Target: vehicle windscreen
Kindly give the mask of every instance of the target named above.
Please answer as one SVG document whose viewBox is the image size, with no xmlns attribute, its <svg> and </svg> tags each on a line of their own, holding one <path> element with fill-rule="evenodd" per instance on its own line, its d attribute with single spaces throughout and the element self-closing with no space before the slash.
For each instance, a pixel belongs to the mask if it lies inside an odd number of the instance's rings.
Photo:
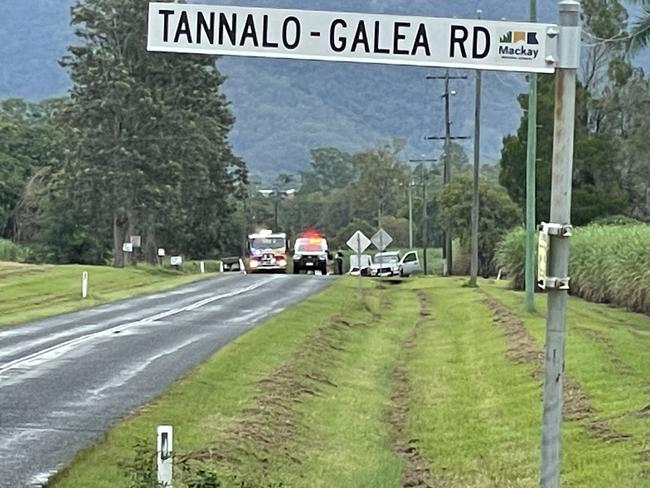
<svg viewBox="0 0 650 488">
<path fill-rule="evenodd" d="M 277 249 L 285 248 L 285 239 L 277 237 L 269 237 L 267 238 L 257 238 L 251 239 L 250 244 L 251 250 Z"/>
<path fill-rule="evenodd" d="M 397 255 L 383 255 L 377 254 L 379 255 L 375 255 L 374 262 L 377 264 L 389 264 L 398 263 L 399 261 L 399 256 Z"/>
<path fill-rule="evenodd" d="M 296 244 L 296 252 L 300 253 L 319 252 L 324 252 L 325 248 L 324 240 L 320 239 L 299 239 Z"/>
</svg>

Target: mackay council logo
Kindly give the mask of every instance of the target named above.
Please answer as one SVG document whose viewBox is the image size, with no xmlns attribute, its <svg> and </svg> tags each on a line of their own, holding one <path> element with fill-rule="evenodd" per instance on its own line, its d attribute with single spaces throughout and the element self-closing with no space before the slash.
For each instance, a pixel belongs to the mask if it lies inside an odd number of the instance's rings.
<svg viewBox="0 0 650 488">
<path fill-rule="evenodd" d="M 523 59 L 532 60 L 536 59 L 539 53 L 539 43 L 536 32 L 514 31 L 509 31 L 500 37 L 499 48 L 499 53 L 503 59 L 516 59 L 521 60 Z"/>
</svg>

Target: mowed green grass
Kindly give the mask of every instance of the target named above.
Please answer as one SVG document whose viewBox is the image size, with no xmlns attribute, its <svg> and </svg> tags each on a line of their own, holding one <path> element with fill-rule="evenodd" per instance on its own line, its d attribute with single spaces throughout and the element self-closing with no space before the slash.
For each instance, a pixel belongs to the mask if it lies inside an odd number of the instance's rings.
<svg viewBox="0 0 650 488">
<path fill-rule="evenodd" d="M 0 327 L 24 322 L 95 305 L 140 294 L 163 290 L 194 281 L 207 275 L 190 274 L 144 265 L 119 269 L 106 266 L 92 266 L 70 265 L 61 266 L 39 265 L 29 265 L 0 261 Z M 84 271 L 89 273 L 89 296 L 85 299 L 81 299 L 81 278 Z"/>
<path fill-rule="evenodd" d="M 365 305 L 356 296 L 357 279 L 341 279 L 325 291 L 271 319 L 224 348 L 156 400 L 110 430 L 105 440 L 82 452 L 49 486 L 60 487 L 128 487 L 122 466 L 133 458 L 135 441 L 145 438 L 153 443 L 155 426 L 170 422 L 174 427 L 178 455 L 232 443 L 232 426 L 239 425 L 260 394 L 260 380 L 282 365 L 298 368 L 310 361 L 336 386 L 323 385 L 315 395 L 305 395 L 292 405 L 287 421 L 298 425 L 290 440 L 264 451 L 243 443 L 241 449 L 252 450 L 239 465 L 215 462 L 218 473 L 236 473 L 252 487 L 324 487 L 349 488 L 400 487 L 405 465 L 393 449 L 393 429 L 387 421 L 396 364 L 406 366 L 409 388 L 405 436 L 414 443 L 439 486 L 471 488 L 532 488 L 537 486 L 541 411 L 540 379 L 531 375 L 531 364 L 517 364 L 506 356 L 511 344 L 483 301 L 483 292 L 499 300 L 518 316 L 541 348 L 544 325 L 543 314 L 526 315 L 521 309 L 522 296 L 482 280 L 481 291 L 463 287 L 465 279 L 417 278 L 405 284 L 380 289 L 374 280 L 362 280 L 366 290 Z M 630 435 L 624 442 L 610 442 L 589 432 L 582 421 L 565 421 L 563 435 L 562 486 L 572 488 L 649 488 L 650 421 L 641 413 L 648 404 L 650 318 L 571 299 L 567 353 L 567 374 L 580 384 L 594 410 L 591 420 L 603 421 L 612 429 Z M 304 345 L 337 316 L 353 325 L 333 352 L 306 350 Z M 415 291 L 425 295 L 432 315 L 423 319 Z M 419 322 L 413 347 L 403 347 Z M 223 487 L 242 486 L 225 477 Z M 287 451 L 299 462 L 285 460 Z"/>
<path fill-rule="evenodd" d="M 186 378 L 176 383 L 168 392 L 110 430 L 104 441 L 79 453 L 71 465 L 50 482 L 49 487 L 129 487 L 121 465 L 133 459 L 137 439 L 153 439 L 157 424 L 172 424 L 175 429 L 175 449 L 178 455 L 211 446 L 219 446 L 228 428 L 240 420 L 246 409 L 255 403 L 259 379 L 302 352 L 303 341 L 327 321 L 343 313 L 348 320 L 368 325 L 351 332 L 350 341 L 328 376 L 339 386 L 325 389 L 322 395 L 307 400 L 297 407 L 305 417 L 301 425 L 309 426 L 310 438 L 295 439 L 296 456 L 303 458 L 302 464 L 291 464 L 266 474 L 265 485 L 253 483 L 247 486 L 341 486 L 397 487 L 400 474 L 400 460 L 392 453 L 383 419 L 389 391 L 390 364 L 408 327 L 412 312 L 405 310 L 404 327 L 389 328 L 371 322 L 375 317 L 368 311 L 378 307 L 378 298 L 369 290 L 367 309 L 357 302 L 357 280 L 344 279 L 323 292 L 269 320 L 264 324 L 226 346 Z M 253 466 L 239 466 L 237 471 L 249 480 L 257 478 L 260 468 Z M 372 286 L 369 280 L 363 284 L 368 288 Z"/>
<path fill-rule="evenodd" d="M 474 487 L 537 487 L 541 408 L 540 379 L 531 375 L 531 363 L 518 364 L 506 358 L 506 352 L 512 346 L 504 338 L 502 327 L 492 323 L 479 291 L 461 287 L 463 279 L 428 282 L 435 326 L 427 328 L 409 364 L 414 394 L 409 430 L 418 438 L 434 472 L 451 486 Z M 649 386 L 650 364 L 646 351 L 650 345 L 650 318 L 592 304 L 572 298 L 569 302 L 566 373 L 580 384 L 594 410 L 592 417 L 583 421 L 565 421 L 563 429 L 562 487 L 616 487 L 626 488 L 649 487 L 650 421 L 640 413 L 650 402 Z M 483 281 L 480 286 L 490 295 L 500 300 L 522 320 L 542 351 L 545 321 L 543 314 L 526 315 L 523 311 L 523 295 Z M 611 442 L 594 435 L 585 428 L 585 423 L 603 420 L 612 430 L 632 436 L 623 442 Z M 578 327 L 593 329 L 605 337 L 584 334 Z M 630 366 L 622 370 L 618 359 Z M 542 309 L 543 297 L 538 297 L 538 307 Z"/>
</svg>

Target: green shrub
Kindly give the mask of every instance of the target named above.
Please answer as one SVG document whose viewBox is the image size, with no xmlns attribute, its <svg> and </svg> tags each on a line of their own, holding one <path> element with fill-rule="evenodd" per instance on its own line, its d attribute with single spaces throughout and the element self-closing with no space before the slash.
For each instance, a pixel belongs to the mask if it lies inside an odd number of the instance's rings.
<svg viewBox="0 0 650 488">
<path fill-rule="evenodd" d="M 575 229 L 571 242 L 569 273 L 571 280 L 571 293 L 591 301 L 611 304 L 650 314 L 650 225 L 644 224 L 635 225 L 593 225 Z M 497 265 L 507 271 L 514 287 L 521 289 L 523 285 L 525 244 L 525 230 L 519 229 L 507 235 L 499 244 L 496 257 Z"/>
<path fill-rule="evenodd" d="M 596 219 L 589 224 L 591 225 L 633 225 L 642 224 L 642 222 L 634 218 L 623 215 L 613 215 L 611 216 L 603 217 Z"/>
<path fill-rule="evenodd" d="M 21 262 L 27 260 L 29 256 L 29 251 L 28 249 L 13 242 L 5 239 L 0 239 L 0 260 L 5 261 L 16 261 Z"/>
<path fill-rule="evenodd" d="M 509 280 L 511 280 L 511 285 L 516 289 L 523 289 L 525 277 L 525 253 L 526 231 L 522 228 L 516 228 L 504 236 L 497 246 L 495 253 L 495 260 L 496 268 L 503 269 L 506 273 Z"/>
</svg>

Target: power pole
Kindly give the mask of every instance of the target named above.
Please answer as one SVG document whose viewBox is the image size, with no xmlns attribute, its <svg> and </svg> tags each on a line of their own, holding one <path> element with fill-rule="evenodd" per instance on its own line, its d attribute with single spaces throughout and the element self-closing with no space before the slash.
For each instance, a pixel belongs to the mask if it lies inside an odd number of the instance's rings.
<svg viewBox="0 0 650 488">
<path fill-rule="evenodd" d="M 563 53 L 555 77 L 555 114 L 550 215 L 550 247 L 548 271 L 545 286 L 548 290 L 545 346 L 540 479 L 540 488 L 560 488 L 560 458 L 565 350 L 566 308 L 569 286 L 568 270 L 573 161 L 576 82 L 580 56 L 580 3 L 574 0 L 562 0 L 560 4 L 559 25 L 559 52 Z"/>
<path fill-rule="evenodd" d="M 428 275 L 428 258 L 427 254 L 429 229 L 428 220 L 428 191 L 427 186 L 428 172 L 425 166 L 426 163 L 432 163 L 437 161 L 437 159 L 410 159 L 409 162 L 414 163 L 421 163 L 421 171 L 420 175 L 423 194 L 422 211 L 422 228 L 423 236 L 422 240 L 423 250 L 423 259 L 424 275 Z"/>
<path fill-rule="evenodd" d="M 534 311 L 535 278 L 534 273 L 535 244 L 536 230 L 536 211 L 535 207 L 536 191 L 536 156 L 537 134 L 537 73 L 529 73 L 529 82 L 528 121 L 527 153 L 526 176 L 526 248 L 525 271 L 525 307 L 528 312 Z M 530 0 L 530 21 L 535 23 L 537 19 L 536 6 L 536 0 Z"/>
<path fill-rule="evenodd" d="M 470 137 L 464 136 L 452 136 L 451 133 L 450 98 L 455 92 L 450 90 L 450 80 L 464 80 L 468 77 L 464 75 L 458 76 L 450 76 L 448 68 L 443 76 L 427 76 L 426 79 L 431 80 L 444 80 L 444 92 L 442 96 L 445 100 L 445 133 L 444 137 L 435 136 L 427 137 L 427 140 L 445 140 L 444 158 L 443 185 L 445 186 L 449 184 L 451 180 L 451 165 L 450 154 L 451 142 L 455 140 L 470 139 Z M 444 234 L 443 256 L 444 266 L 443 273 L 446 277 L 452 274 L 453 257 L 452 256 L 452 241 L 449 229 L 445 229 Z"/>
<path fill-rule="evenodd" d="M 480 149 L 480 128 L 482 77 L 482 71 L 476 70 L 475 107 L 475 123 L 474 146 L 474 163 L 473 168 L 472 197 L 470 252 L 470 279 L 469 284 L 472 286 L 477 286 L 478 268 L 478 244 L 479 222 L 479 183 Z M 480 20 L 480 9 L 477 13 Z"/>
<path fill-rule="evenodd" d="M 409 218 L 409 250 L 413 250 L 413 199 L 412 190 L 414 185 L 414 181 L 409 181 L 408 194 Z"/>
</svg>

